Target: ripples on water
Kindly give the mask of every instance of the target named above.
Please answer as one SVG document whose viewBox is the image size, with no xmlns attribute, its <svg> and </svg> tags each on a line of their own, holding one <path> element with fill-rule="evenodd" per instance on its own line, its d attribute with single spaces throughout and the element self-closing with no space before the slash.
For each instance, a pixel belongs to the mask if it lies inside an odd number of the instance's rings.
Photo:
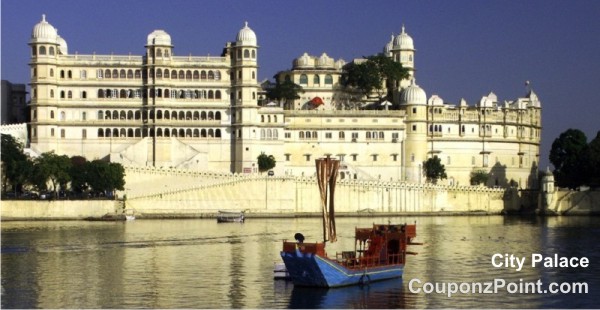
<svg viewBox="0 0 600 310">
<path fill-rule="evenodd" d="M 418 240 L 426 245 L 411 247 L 420 254 L 409 257 L 403 278 L 376 283 L 363 287 L 356 286 L 329 290 L 295 287 L 289 282 L 273 280 L 273 263 L 280 261 L 279 254 L 282 239 L 292 239 L 295 232 L 302 232 L 310 242 L 320 240 L 320 219 L 249 219 L 243 224 L 217 224 L 215 220 L 137 220 L 133 222 L 2 222 L 2 293 L 1 308 L 448 308 L 504 308 L 597 307 L 600 301 L 597 296 L 600 283 L 598 239 L 600 232 L 599 219 L 594 217 L 512 218 L 491 216 L 481 217 L 337 218 L 339 242 L 326 246 L 330 254 L 354 247 L 354 226 L 370 226 L 373 222 L 398 223 L 418 221 Z M 409 280 L 418 279 L 422 282 L 487 282 L 498 278 L 511 282 L 528 281 L 561 282 L 586 281 L 589 287 L 589 294 L 508 294 L 504 291 L 494 294 L 458 294 L 449 298 L 443 294 L 410 293 L 408 286 Z M 530 264 L 531 253 L 572 257 L 588 256 L 591 267 L 550 269 L 526 267 L 519 272 L 509 268 L 493 268 L 490 259 L 496 253 L 525 256 Z"/>
</svg>

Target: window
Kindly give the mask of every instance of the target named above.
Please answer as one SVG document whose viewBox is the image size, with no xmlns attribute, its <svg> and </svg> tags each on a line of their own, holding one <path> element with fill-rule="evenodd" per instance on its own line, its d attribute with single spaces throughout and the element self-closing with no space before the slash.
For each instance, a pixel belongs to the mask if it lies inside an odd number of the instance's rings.
<svg viewBox="0 0 600 310">
<path fill-rule="evenodd" d="M 353 161 L 357 161 L 357 158 L 358 154 L 351 154 L 352 160 Z"/>
<path fill-rule="evenodd" d="M 320 84 L 320 79 L 319 75 L 314 75 L 313 80 L 313 84 L 318 85 Z"/>
<path fill-rule="evenodd" d="M 307 85 L 308 83 L 308 79 L 307 75 L 303 74 L 300 77 L 299 83 L 302 85 Z"/>
<path fill-rule="evenodd" d="M 412 129 L 413 133 L 415 131 L 417 131 L 417 125 L 412 125 Z"/>
<path fill-rule="evenodd" d="M 65 129 L 61 129 L 61 138 L 65 138 Z"/>
<path fill-rule="evenodd" d="M 87 137 L 87 133 L 86 129 L 82 129 L 82 139 L 86 139 Z"/>
<path fill-rule="evenodd" d="M 285 155 L 285 159 L 286 161 L 290 161 L 291 155 L 292 154 L 283 154 Z"/>
<path fill-rule="evenodd" d="M 338 133 L 338 136 L 339 140 L 344 140 L 345 138 L 345 132 L 341 131 Z"/>
<path fill-rule="evenodd" d="M 51 137 L 54 137 L 55 136 L 55 132 L 54 128 L 51 128 L 50 135 L 51 133 Z"/>
<path fill-rule="evenodd" d="M 54 119 L 54 111 L 50 111 L 50 118 L 53 119 Z"/>
<path fill-rule="evenodd" d="M 324 81 L 325 85 L 331 85 L 333 84 L 333 80 L 332 75 L 329 74 L 325 76 L 325 80 Z"/>
</svg>

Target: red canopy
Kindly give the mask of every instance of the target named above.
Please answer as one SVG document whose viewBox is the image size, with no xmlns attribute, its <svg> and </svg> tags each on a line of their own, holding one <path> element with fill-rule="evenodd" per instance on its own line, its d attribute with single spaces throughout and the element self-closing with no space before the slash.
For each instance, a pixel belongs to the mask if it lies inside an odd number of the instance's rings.
<svg viewBox="0 0 600 310">
<path fill-rule="evenodd" d="M 310 101 L 313 105 L 317 106 L 322 105 L 324 104 L 323 100 L 319 97 L 315 97 Z"/>
</svg>

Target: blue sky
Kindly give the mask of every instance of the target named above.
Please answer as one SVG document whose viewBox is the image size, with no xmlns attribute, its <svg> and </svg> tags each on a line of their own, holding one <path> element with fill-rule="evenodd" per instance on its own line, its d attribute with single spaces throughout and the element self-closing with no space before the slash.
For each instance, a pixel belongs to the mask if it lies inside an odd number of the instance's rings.
<svg viewBox="0 0 600 310">
<path fill-rule="evenodd" d="M 227 41 L 233 41 L 246 20 L 257 35 L 259 47 L 259 79 L 270 79 L 279 70 L 289 69 L 293 60 L 306 52 L 314 56 L 326 52 L 331 58 L 347 60 L 380 52 L 392 33 L 398 34 L 403 24 L 415 42 L 416 53 L 417 83 L 430 95 L 437 94 L 450 103 L 458 103 L 462 97 L 472 106 L 484 95 L 492 91 L 502 100 L 512 100 L 525 94 L 525 81 L 529 80 L 542 102 L 542 137 L 541 168 L 549 164 L 548 156 L 552 141 L 568 128 L 582 129 L 590 141 L 600 129 L 600 104 L 596 91 L 600 86 L 600 1 L 587 0 L 563 1 L 401 1 L 397 0 L 365 1 L 348 0 L 340 1 L 259 1 L 123 0 L 90 1 L 86 0 L 1 0 L 1 77 L 15 83 L 28 83 L 29 40 L 33 26 L 40 21 L 42 13 L 68 43 L 69 53 L 143 55 L 147 35 L 155 29 L 163 29 L 171 35 L 176 55 L 219 55 Z"/>
</svg>

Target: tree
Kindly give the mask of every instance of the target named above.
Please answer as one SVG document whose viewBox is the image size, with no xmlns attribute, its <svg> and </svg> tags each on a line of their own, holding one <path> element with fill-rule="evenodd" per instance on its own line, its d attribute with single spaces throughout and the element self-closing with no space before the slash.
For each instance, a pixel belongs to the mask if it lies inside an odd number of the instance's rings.
<svg viewBox="0 0 600 310">
<path fill-rule="evenodd" d="M 277 100 L 280 104 L 283 100 L 284 109 L 290 110 L 294 107 L 290 106 L 293 100 L 300 99 L 299 93 L 304 93 L 303 89 L 300 85 L 296 84 L 289 80 L 284 80 L 286 81 L 279 83 L 278 81 L 276 84 L 270 83 L 266 86 L 266 97 L 271 100 Z"/>
<path fill-rule="evenodd" d="M 123 166 L 118 163 L 108 163 L 101 160 L 94 160 L 87 165 L 87 182 L 93 191 L 99 192 L 110 193 L 114 194 L 114 190 L 124 190 L 125 181 L 124 180 L 125 174 Z"/>
<path fill-rule="evenodd" d="M 587 139 L 584 133 L 577 129 L 569 129 L 559 135 L 552 144 L 549 159 L 555 168 L 554 175 L 558 186 L 574 189 L 587 182 L 586 163 L 583 159 L 584 155 L 588 148 Z"/>
<path fill-rule="evenodd" d="M 57 192 L 59 187 L 65 189 L 67 184 L 71 179 L 69 172 L 71 167 L 71 160 L 65 155 L 58 155 L 51 152 L 42 153 L 42 154 L 34 160 L 34 164 L 31 182 L 37 186 L 39 190 L 43 190 L 47 188 L 46 184 L 49 180 L 52 185 L 52 191 Z"/>
<path fill-rule="evenodd" d="M 71 179 L 71 188 L 74 192 L 81 193 L 88 189 L 88 174 L 87 172 L 89 164 L 85 157 L 79 156 L 72 156 L 71 159 L 71 168 L 69 172 Z"/>
<path fill-rule="evenodd" d="M 409 71 L 398 62 L 382 54 L 366 57 L 366 61 L 353 62 L 347 65 L 342 73 L 341 82 L 350 91 L 354 89 L 358 90 L 363 96 L 367 96 L 375 90 L 380 98 L 384 97 L 383 90 L 387 89 L 389 97 L 395 86 L 396 82 L 409 77 Z"/>
<path fill-rule="evenodd" d="M 436 156 L 430 158 L 423 163 L 423 168 L 427 181 L 437 185 L 437 179 L 446 179 L 447 177 L 445 170 L 445 166 L 441 162 L 440 158 Z"/>
<path fill-rule="evenodd" d="M 600 187 L 600 130 L 596 136 L 588 145 L 588 147 L 585 153 L 584 158 L 581 162 L 586 163 L 586 168 L 588 184 L 592 187 Z"/>
<path fill-rule="evenodd" d="M 29 175 L 31 174 L 32 164 L 28 157 L 23 152 L 23 145 L 16 140 L 13 136 L 2 134 L 1 137 L 1 160 L 3 165 L 2 178 L 2 188 L 6 192 L 8 184 L 12 185 L 14 191 L 15 191 L 26 182 Z"/>
<path fill-rule="evenodd" d="M 470 183 L 473 185 L 483 184 L 487 184 L 487 182 L 489 178 L 489 173 L 483 170 L 475 170 L 477 171 L 472 171 L 470 174 Z"/>
<path fill-rule="evenodd" d="M 276 161 L 273 155 L 266 155 L 263 151 L 257 158 L 260 173 L 261 172 L 267 171 L 275 167 L 276 163 Z"/>
</svg>

